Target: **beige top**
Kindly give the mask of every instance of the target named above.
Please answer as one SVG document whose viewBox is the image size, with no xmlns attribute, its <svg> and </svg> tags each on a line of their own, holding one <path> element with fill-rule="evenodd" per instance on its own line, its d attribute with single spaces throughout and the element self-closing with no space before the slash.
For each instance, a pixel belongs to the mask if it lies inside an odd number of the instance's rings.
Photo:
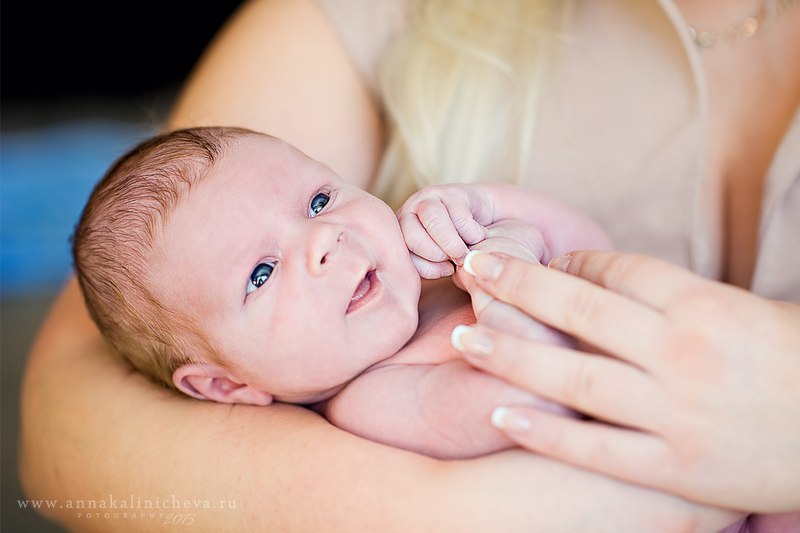
<svg viewBox="0 0 800 533">
<path fill-rule="evenodd" d="M 719 278 L 722 264 L 721 177 L 705 174 L 706 141 L 708 122 L 707 84 L 700 66 L 699 50 L 691 42 L 681 16 L 671 0 L 605 0 L 601 2 L 578 2 L 569 38 L 543 97 L 528 186 L 586 211 L 609 231 L 618 249 L 643 252 L 673 261 L 709 278 Z M 751 289 L 762 296 L 800 303 L 800 110 L 796 112 L 768 172 L 759 228 L 758 255 Z M 404 24 L 403 0 L 318 0 L 341 36 L 354 61 L 374 91 L 378 58 L 393 36 Z"/>
</svg>

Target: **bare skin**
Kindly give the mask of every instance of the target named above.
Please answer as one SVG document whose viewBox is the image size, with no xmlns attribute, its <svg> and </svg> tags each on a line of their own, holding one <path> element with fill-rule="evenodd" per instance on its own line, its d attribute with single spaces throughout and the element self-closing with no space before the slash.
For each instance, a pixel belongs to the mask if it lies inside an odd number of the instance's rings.
<svg viewBox="0 0 800 533">
<path fill-rule="evenodd" d="M 723 189 L 725 254 L 724 280 L 741 287 L 748 287 L 753 273 L 757 248 L 757 234 L 766 171 L 800 101 L 800 53 L 800 10 L 795 7 L 786 10 L 778 19 L 771 20 L 750 39 L 728 46 L 722 45 L 701 51 L 700 55 L 709 90 L 709 120 L 707 174 L 721 177 Z M 763 2 L 747 0 L 732 2 L 725 0 L 678 0 L 677 4 L 688 22 L 696 28 L 714 30 L 735 25 L 758 11 Z"/>
<path fill-rule="evenodd" d="M 223 406 L 176 397 L 153 386 L 111 357 L 86 313 L 74 282 L 70 282 L 54 305 L 31 353 L 23 390 L 22 481 L 30 498 L 105 498 L 108 494 L 152 496 L 167 494 L 237 500 L 236 512 L 208 511 L 197 516 L 206 529 L 341 530 L 445 530 L 623 530 L 706 531 L 719 529 L 736 518 L 668 495 L 619 482 L 526 453 L 508 452 L 473 461 L 444 463 L 359 439 L 336 429 L 316 415 L 300 408 L 279 405 L 274 409 Z M 204 124 L 243 125 L 284 138 L 358 186 L 367 186 L 380 158 L 384 134 L 380 114 L 325 18 L 309 0 L 263 0 L 249 2 L 214 42 L 186 86 L 166 127 L 171 128 Z M 143 521 L 81 521 L 73 513 L 54 508 L 52 516 L 72 528 L 99 531 L 149 528 Z M 169 446 L 144 446 L 157 435 L 169 435 Z M 728 162 L 734 147 L 719 148 Z"/>
</svg>

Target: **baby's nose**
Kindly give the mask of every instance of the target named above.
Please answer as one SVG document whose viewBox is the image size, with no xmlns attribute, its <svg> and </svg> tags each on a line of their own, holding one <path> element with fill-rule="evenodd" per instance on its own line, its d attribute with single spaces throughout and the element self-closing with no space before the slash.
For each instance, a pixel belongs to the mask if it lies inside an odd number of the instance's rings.
<svg viewBox="0 0 800 533">
<path fill-rule="evenodd" d="M 337 225 L 325 224 L 320 224 L 312 233 L 309 237 L 309 242 L 307 258 L 307 266 L 308 270 L 312 275 L 317 276 L 323 275 L 330 266 L 330 262 L 339 250 L 342 244 L 347 241 L 345 233 L 341 227 Z"/>
</svg>

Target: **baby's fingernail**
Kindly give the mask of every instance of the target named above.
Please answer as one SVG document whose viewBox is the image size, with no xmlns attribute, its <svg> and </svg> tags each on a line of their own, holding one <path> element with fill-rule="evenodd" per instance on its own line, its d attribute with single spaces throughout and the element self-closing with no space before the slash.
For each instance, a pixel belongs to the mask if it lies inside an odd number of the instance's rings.
<svg viewBox="0 0 800 533">
<path fill-rule="evenodd" d="M 491 338 L 481 333 L 473 327 L 462 325 L 458 325 L 453 330 L 451 334 L 451 343 L 456 349 L 460 351 L 482 356 L 488 356 L 493 352 L 494 344 Z"/>
<path fill-rule="evenodd" d="M 473 275 L 484 279 L 490 281 L 496 280 L 502 272 L 504 265 L 504 261 L 497 257 L 488 253 L 474 250 L 468 253 L 464 262 L 464 269 L 469 273 Z"/>
<path fill-rule="evenodd" d="M 523 431 L 531 430 L 532 425 L 529 419 L 517 411 L 504 407 L 496 407 L 492 413 L 491 417 L 491 421 L 494 426 L 500 429 Z"/>
<path fill-rule="evenodd" d="M 554 258 L 548 263 L 548 267 L 566 272 L 573 257 L 574 253 L 567 253 Z"/>
</svg>

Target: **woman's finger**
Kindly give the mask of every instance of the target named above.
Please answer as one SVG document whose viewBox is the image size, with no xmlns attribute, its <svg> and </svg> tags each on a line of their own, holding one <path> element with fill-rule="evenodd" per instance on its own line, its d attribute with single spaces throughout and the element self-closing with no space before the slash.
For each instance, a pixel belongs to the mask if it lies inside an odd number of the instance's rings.
<svg viewBox="0 0 800 533">
<path fill-rule="evenodd" d="M 650 366 L 654 346 L 660 346 L 665 340 L 667 326 L 663 316 L 651 308 L 593 284 L 583 279 L 508 256 L 501 256 L 474 251 L 469 254 L 464 269 L 476 276 L 476 283 L 490 295 L 502 301 L 509 303 L 546 324 L 643 368 Z"/>
<path fill-rule="evenodd" d="M 514 335 L 520 339 L 561 345 L 571 347 L 575 345 L 574 339 L 536 320 L 510 304 L 495 299 L 476 286 L 469 291 L 471 296 L 473 310 L 479 325 L 505 333 Z"/>
<path fill-rule="evenodd" d="M 548 266 L 579 277 L 660 310 L 665 308 L 670 300 L 680 299 L 681 295 L 694 290 L 701 284 L 707 284 L 708 281 L 671 263 L 651 257 L 637 254 L 603 251 L 576 251 L 554 258 Z"/>
<path fill-rule="evenodd" d="M 651 430 L 651 421 L 658 418 L 661 411 L 657 386 L 649 376 L 631 365 L 608 357 L 575 351 L 567 347 L 530 341 L 498 331 L 481 327 L 457 326 L 452 333 L 452 345 L 464 353 L 468 362 L 481 369 L 533 393 L 580 412 L 613 423 L 638 429 Z"/>
<path fill-rule="evenodd" d="M 675 462 L 670 460 L 669 444 L 656 435 L 608 425 L 600 422 L 590 422 L 556 415 L 529 407 L 500 406 L 493 412 L 492 423 L 507 434 L 514 442 L 531 451 L 627 481 L 654 486 L 672 474 Z"/>
</svg>

